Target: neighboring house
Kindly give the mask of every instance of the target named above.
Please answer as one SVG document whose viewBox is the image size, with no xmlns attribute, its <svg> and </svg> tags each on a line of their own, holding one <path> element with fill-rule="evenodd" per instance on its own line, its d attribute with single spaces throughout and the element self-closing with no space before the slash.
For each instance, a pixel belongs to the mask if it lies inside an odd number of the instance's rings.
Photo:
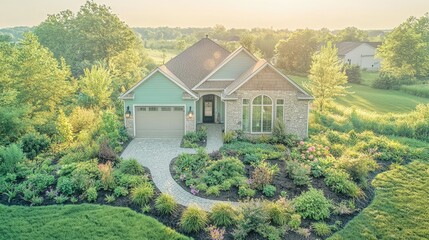
<svg viewBox="0 0 429 240">
<path fill-rule="evenodd" d="M 214 123 L 223 124 L 224 131 L 241 130 L 249 134 L 272 134 L 275 119 L 279 118 L 285 123 L 286 131 L 302 138 L 307 137 L 309 104 L 313 98 L 293 81 L 281 73 L 266 61 L 258 59 L 242 47 L 231 53 L 208 38 L 203 38 L 171 60 L 153 71 L 120 97 L 124 102 L 125 118 L 125 125 L 130 135 L 137 138 L 181 137 L 184 133 L 196 130 L 197 123 Z"/>
<path fill-rule="evenodd" d="M 337 44 L 338 52 L 339 57 L 344 60 L 345 63 L 355 65 L 359 65 L 363 69 L 375 71 L 378 71 L 380 67 L 380 59 L 375 58 L 375 54 L 377 47 L 382 43 L 378 42 L 342 42 Z"/>
</svg>

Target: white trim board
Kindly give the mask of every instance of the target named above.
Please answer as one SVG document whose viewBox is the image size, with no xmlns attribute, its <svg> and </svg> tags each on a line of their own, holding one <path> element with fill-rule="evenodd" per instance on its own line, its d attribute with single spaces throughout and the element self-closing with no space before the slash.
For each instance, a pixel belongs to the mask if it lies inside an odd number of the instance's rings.
<svg viewBox="0 0 429 240">
<path fill-rule="evenodd" d="M 193 90 L 197 90 L 197 89 L 200 85 L 206 81 L 212 76 L 225 65 L 241 52 L 243 51 L 247 54 L 253 59 L 257 62 L 258 60 L 256 57 L 243 47 L 241 46 L 233 52 L 226 58 L 225 57 L 224 61 L 220 64 L 210 73 L 202 80 L 196 85 L 191 89 Z"/>
</svg>

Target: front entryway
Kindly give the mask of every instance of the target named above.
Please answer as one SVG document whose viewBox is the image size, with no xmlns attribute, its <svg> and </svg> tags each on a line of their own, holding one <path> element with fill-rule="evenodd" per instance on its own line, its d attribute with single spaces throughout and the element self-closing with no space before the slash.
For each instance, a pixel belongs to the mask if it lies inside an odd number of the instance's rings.
<svg viewBox="0 0 429 240">
<path fill-rule="evenodd" d="M 203 97 L 203 123 L 214 123 L 215 121 L 215 96 L 213 95 L 206 95 L 204 96 Z"/>
<path fill-rule="evenodd" d="M 135 109 L 135 138 L 181 138 L 184 133 L 184 107 L 180 106 L 136 106 Z"/>
</svg>

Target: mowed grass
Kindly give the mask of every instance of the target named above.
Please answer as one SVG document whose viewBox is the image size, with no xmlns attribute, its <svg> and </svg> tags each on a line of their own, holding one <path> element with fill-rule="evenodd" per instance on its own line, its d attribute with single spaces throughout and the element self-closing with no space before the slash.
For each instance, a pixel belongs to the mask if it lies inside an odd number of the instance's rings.
<svg viewBox="0 0 429 240">
<path fill-rule="evenodd" d="M 178 52 L 174 50 L 170 50 L 166 49 L 165 55 L 165 59 L 163 58 L 163 54 L 162 50 L 156 49 L 152 49 L 149 48 L 145 49 L 150 58 L 152 58 L 155 62 L 157 65 L 161 65 L 167 62 L 178 54 Z M 165 61 L 165 62 L 162 61 L 166 60 Z"/>
<path fill-rule="evenodd" d="M 427 239 L 429 236 L 429 184 L 429 163 L 415 161 L 414 162 L 380 174 L 375 178 L 372 184 L 376 189 L 376 194 L 372 203 L 357 216 L 353 219 L 340 231 L 333 235 L 330 239 Z"/>
<path fill-rule="evenodd" d="M 369 71 L 362 71 L 361 74 L 362 79 L 361 84 L 369 86 L 371 86 L 375 80 L 379 77 L 379 72 Z"/>
<path fill-rule="evenodd" d="M 375 89 L 369 86 L 357 84 L 349 84 L 350 88 L 348 90 L 354 93 L 341 97 L 337 97 L 337 103 L 347 107 L 356 107 L 370 111 L 373 111 L 383 113 L 391 112 L 396 113 L 404 113 L 415 109 L 418 104 L 425 104 L 429 103 L 429 99 L 415 96 L 396 90 L 389 90 Z M 288 76 L 302 87 L 303 83 L 308 81 L 308 77 L 294 76 Z"/>
<path fill-rule="evenodd" d="M 169 239 L 190 239 L 165 226 L 153 218 L 137 213 L 127 208 L 105 206 L 86 204 L 80 205 L 47 206 L 39 207 L 9 206 L 0 205 L 0 239 L 29 240 L 39 240 L 53 239 L 57 240 L 72 239 L 99 239 L 108 240 L 146 239 L 154 240 Z"/>
</svg>

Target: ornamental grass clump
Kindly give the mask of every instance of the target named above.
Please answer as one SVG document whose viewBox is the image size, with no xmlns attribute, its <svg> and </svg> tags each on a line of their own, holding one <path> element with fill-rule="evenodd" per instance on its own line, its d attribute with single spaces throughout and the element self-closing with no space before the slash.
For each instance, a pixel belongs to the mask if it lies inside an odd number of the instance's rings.
<svg viewBox="0 0 429 240">
<path fill-rule="evenodd" d="M 211 211 L 210 217 L 211 221 L 217 226 L 229 226 L 233 224 L 236 220 L 237 216 L 237 212 L 236 210 L 231 204 L 227 203 L 216 203 L 212 208 L 212 213 Z"/>
<path fill-rule="evenodd" d="M 143 206 L 147 204 L 152 198 L 154 194 L 154 188 L 151 184 L 147 183 L 145 183 L 132 189 L 131 194 L 131 198 L 132 202 L 142 207 Z"/>
<path fill-rule="evenodd" d="M 183 231 L 188 233 L 192 232 L 196 232 L 201 230 L 205 228 L 208 222 L 208 217 L 206 212 L 202 209 L 196 205 L 190 205 L 187 209 L 183 211 L 182 216 L 180 220 L 180 225 Z"/>
<path fill-rule="evenodd" d="M 164 215 L 171 215 L 177 209 L 178 205 L 174 198 L 170 195 L 166 193 L 162 193 L 156 200 L 155 205 L 155 209 L 159 212 Z"/>
</svg>

